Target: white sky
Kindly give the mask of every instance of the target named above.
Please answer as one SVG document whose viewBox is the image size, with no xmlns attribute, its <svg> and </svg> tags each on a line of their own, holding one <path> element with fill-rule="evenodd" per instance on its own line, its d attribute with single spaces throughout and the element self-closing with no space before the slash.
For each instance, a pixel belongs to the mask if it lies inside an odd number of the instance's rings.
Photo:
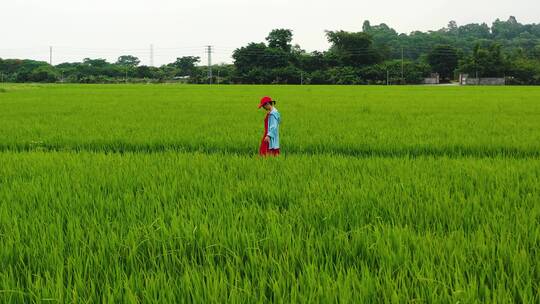
<svg viewBox="0 0 540 304">
<path fill-rule="evenodd" d="M 204 57 L 204 46 L 210 44 L 215 46 L 214 62 L 229 62 L 232 50 L 253 41 L 262 42 L 272 28 L 289 28 L 294 31 L 295 41 L 308 51 L 327 49 L 328 44 L 324 35 L 324 30 L 337 30 L 360 31 L 364 20 L 369 19 L 372 24 L 386 23 L 400 32 L 435 30 L 444 27 L 451 20 L 456 20 L 459 25 L 473 22 L 490 24 L 497 18 L 505 20 L 512 14 L 522 23 L 540 23 L 540 0 L 475 0 L 438 0 L 373 1 L 355 0 L 229 0 L 223 1 L 212 0 L 0 0 L 0 58 L 26 58 L 49 61 L 49 44 L 54 47 L 53 64 L 68 61 L 79 61 L 86 57 L 107 59 L 113 63 L 120 54 L 131 54 L 139 57 L 143 64 L 149 64 L 150 43 L 155 45 L 155 66 L 171 62 L 177 57 L 191 55 Z"/>
</svg>

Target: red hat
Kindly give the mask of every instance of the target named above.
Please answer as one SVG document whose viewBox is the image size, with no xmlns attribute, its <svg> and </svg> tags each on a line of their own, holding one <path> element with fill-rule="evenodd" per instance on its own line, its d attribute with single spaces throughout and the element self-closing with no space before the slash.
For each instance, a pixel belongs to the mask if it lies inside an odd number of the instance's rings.
<svg viewBox="0 0 540 304">
<path fill-rule="evenodd" d="M 258 107 L 259 109 L 265 105 L 267 103 L 269 103 L 273 101 L 271 97 L 266 96 L 262 98 Z"/>
</svg>

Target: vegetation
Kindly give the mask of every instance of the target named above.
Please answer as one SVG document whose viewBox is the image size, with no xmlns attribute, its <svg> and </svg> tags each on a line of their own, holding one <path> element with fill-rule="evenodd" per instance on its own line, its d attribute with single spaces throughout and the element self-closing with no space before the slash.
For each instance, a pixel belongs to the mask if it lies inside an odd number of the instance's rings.
<svg viewBox="0 0 540 304">
<path fill-rule="evenodd" d="M 538 155 L 540 150 L 540 121 L 537 116 L 539 109 L 540 92 L 536 87 L 491 89 L 477 88 L 400 87 L 389 90 L 385 87 L 369 87 L 355 88 L 324 86 L 313 89 L 297 87 L 265 86 L 185 86 L 165 85 L 155 86 L 135 85 L 131 86 L 69 85 L 48 86 L 36 85 L 6 86 L 7 92 L 0 97 L 0 149 L 22 151 L 38 148 L 43 150 L 122 152 L 136 151 L 158 152 L 169 149 L 174 150 L 251 154 L 256 151 L 260 142 L 261 117 L 256 114 L 256 102 L 262 95 L 269 95 L 278 100 L 278 108 L 285 112 L 283 126 L 285 152 L 314 154 L 325 153 L 351 155 L 382 154 L 386 156 L 419 155 L 459 155 L 490 156 L 499 154 Z M 286 117 L 297 117 L 290 123 Z M 316 136 L 310 136 L 314 129 L 318 131 Z"/>
<path fill-rule="evenodd" d="M 434 71 L 438 71 L 441 77 L 446 80 L 450 80 L 453 78 L 454 72 L 458 66 L 458 54 L 456 49 L 450 46 L 446 45 L 437 45 L 428 55 L 428 62 Z"/>
<path fill-rule="evenodd" d="M 296 84 L 386 84 L 412 84 L 421 83 L 425 77 L 433 73 L 439 73 L 443 81 L 456 80 L 459 73 L 466 73 L 474 77 L 508 77 L 510 84 L 540 85 L 540 24 L 521 24 L 513 16 L 506 21 L 496 20 L 491 27 L 486 24 L 471 24 L 459 26 L 452 20 L 447 27 L 436 31 L 422 32 L 416 31 L 409 34 L 400 34 L 385 24 L 371 25 L 369 21 L 364 22 L 361 32 L 329 31 L 325 34 L 331 44 L 329 51 L 308 53 L 298 45 L 292 45 L 293 31 L 286 29 L 274 29 L 266 38 L 266 42 L 254 42 L 233 51 L 234 64 L 215 66 L 216 73 L 214 83 L 268 84 L 273 83 Z M 0 59 L 0 72 L 4 81 L 11 82 L 64 82 L 87 83 L 142 82 L 163 82 L 181 79 L 193 83 L 209 83 L 207 68 L 197 66 L 201 58 L 190 56 L 178 58 L 175 62 L 158 67 L 139 66 L 139 59 L 129 55 L 123 55 L 113 64 L 101 59 L 86 59 L 81 63 L 65 63 L 52 67 L 46 63 L 27 60 Z M 397 60 L 399 65 L 396 71 Z"/>
<path fill-rule="evenodd" d="M 348 302 L 352 303 L 409 302 L 510 302 L 533 303 L 540 301 L 540 203 L 540 119 L 539 88 L 428 87 L 256 86 L 41 85 L 0 85 L 0 298 L 0 302 L 257 302 Z M 283 157 L 263 160 L 256 155 L 262 132 L 263 113 L 256 112 L 257 97 L 267 94 L 274 96 L 283 115 Z"/>
</svg>

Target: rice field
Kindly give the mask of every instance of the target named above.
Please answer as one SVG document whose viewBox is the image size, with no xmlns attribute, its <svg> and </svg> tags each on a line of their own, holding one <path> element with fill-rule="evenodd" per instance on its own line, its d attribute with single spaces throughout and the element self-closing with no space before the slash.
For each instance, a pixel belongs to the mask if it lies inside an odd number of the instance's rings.
<svg viewBox="0 0 540 304">
<path fill-rule="evenodd" d="M 392 87 L 277 86 L 76 85 L 0 85 L 0 302 L 118 303 L 224 303 L 450 303 L 540 303 L 540 87 Z M 262 136 L 264 114 L 255 108 L 262 95 L 274 96 L 283 118 L 281 129 L 283 156 L 264 160 L 255 155 Z"/>
</svg>

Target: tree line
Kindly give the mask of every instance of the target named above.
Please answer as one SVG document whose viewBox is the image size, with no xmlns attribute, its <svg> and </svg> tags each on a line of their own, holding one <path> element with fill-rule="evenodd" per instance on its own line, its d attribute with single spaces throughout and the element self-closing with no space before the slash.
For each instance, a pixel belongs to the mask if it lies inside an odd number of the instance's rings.
<svg viewBox="0 0 540 304">
<path fill-rule="evenodd" d="M 373 25 L 366 20 L 360 32 L 328 31 L 325 34 L 331 46 L 327 51 L 307 52 L 298 45 L 293 45 L 293 32 L 288 29 L 276 29 L 270 32 L 264 42 L 253 42 L 238 48 L 233 53 L 234 64 L 213 65 L 213 83 L 234 84 L 417 84 L 433 73 L 438 73 L 444 83 L 456 80 L 461 73 L 476 77 L 507 77 L 509 84 L 540 85 L 540 24 L 521 24 L 513 16 L 505 21 L 497 20 L 490 26 L 484 23 L 459 26 L 453 21 L 440 30 L 424 32 L 416 31 L 409 34 L 401 34 L 385 24 Z M 174 62 L 157 67 L 141 65 L 139 59 L 130 55 L 119 56 L 116 62 L 110 63 L 103 59 L 85 59 L 81 62 L 59 64 L 52 66 L 45 62 L 15 59 L 0 59 L 0 73 L 3 81 L 16 82 L 59 82 L 82 83 L 151 82 L 183 81 L 191 83 L 209 83 L 208 68 L 201 64 L 201 58 L 194 56 L 180 57 Z"/>
</svg>

